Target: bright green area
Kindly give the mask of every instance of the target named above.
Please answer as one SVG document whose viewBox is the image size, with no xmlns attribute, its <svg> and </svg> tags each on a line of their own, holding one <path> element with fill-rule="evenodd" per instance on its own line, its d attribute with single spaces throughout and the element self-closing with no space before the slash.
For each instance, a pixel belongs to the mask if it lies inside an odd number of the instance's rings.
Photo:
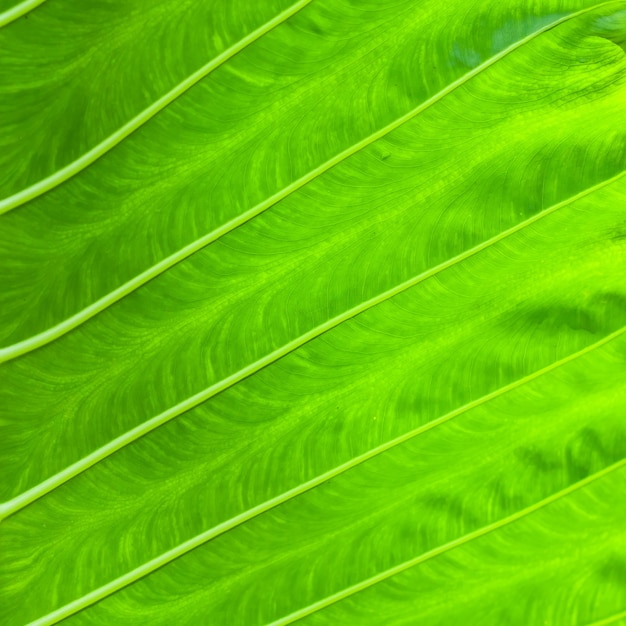
<svg viewBox="0 0 626 626">
<path fill-rule="evenodd" d="M 0 497 L 0 623 L 136 624 L 251 625 L 302 623 L 332 625 L 595 626 L 624 623 L 626 607 L 626 137 L 626 0 L 599 4 L 578 0 L 360 0 L 262 1 L 50 0 L 0 29 Z"/>
</svg>

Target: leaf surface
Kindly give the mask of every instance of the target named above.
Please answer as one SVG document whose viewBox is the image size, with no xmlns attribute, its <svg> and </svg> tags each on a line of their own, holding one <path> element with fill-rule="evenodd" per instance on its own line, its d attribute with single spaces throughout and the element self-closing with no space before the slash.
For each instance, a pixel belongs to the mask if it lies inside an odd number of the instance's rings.
<svg viewBox="0 0 626 626">
<path fill-rule="evenodd" d="M 51 0 L 0 28 L 1 211 L 0 222 L 0 501 L 0 598 L 6 623 L 165 624 L 618 624 L 626 607 L 626 282 L 626 2 L 542 1 L 329 0 L 198 3 L 142 0 L 89 3 Z"/>
</svg>

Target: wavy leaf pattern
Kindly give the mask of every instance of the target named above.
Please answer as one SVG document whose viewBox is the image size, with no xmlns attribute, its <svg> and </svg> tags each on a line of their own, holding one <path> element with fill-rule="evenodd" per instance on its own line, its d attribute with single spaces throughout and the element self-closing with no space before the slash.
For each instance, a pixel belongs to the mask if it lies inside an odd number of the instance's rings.
<svg viewBox="0 0 626 626">
<path fill-rule="evenodd" d="M 101 1 L 0 2 L 0 553 L 2 624 L 282 624 L 598 625 L 626 623 L 626 1 L 569 0 L 331 0 Z"/>
</svg>

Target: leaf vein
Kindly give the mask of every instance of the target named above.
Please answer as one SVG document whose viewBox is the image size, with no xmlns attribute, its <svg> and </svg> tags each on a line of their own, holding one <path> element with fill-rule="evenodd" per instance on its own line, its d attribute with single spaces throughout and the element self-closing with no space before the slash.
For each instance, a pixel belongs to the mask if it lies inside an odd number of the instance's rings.
<svg viewBox="0 0 626 626">
<path fill-rule="evenodd" d="M 563 489 L 540 501 L 513 514 L 420 555 L 358 583 L 278 620 L 272 622 L 267 626 L 286 626 L 375 585 L 422 563 L 502 528 L 519 520 L 553 503 L 626 466 L 626 459 L 622 459 L 598 472 Z M 601 625 L 610 622 L 600 622 Z"/>
<path fill-rule="evenodd" d="M 613 624 L 623 619 L 626 619 L 626 610 L 595 622 L 588 624 L 588 626 L 608 626 L 609 624 Z"/>
<path fill-rule="evenodd" d="M 428 270 L 340 314 L 287 343 L 249 365 L 210 386 L 121 435 L 68 467 L 14 498 L 0 505 L 0 520 L 18 511 L 119 450 L 166 423 L 203 403 L 296 350 L 307 343 L 354 317 L 370 309 L 456 265 L 535 223 L 551 214 L 624 176 L 626 171 L 613 178 L 603 182 L 544 210 L 495 236 Z"/>
<path fill-rule="evenodd" d="M 60 323 L 36 335 L 12 345 L 0 348 L 0 363 L 8 361 L 41 347 L 59 338 L 76 328 L 166 271 L 220 238 L 259 215 L 341 162 L 388 134 L 419 114 L 512 52 L 538 36 L 564 22 L 608 4 L 613 4 L 624 0 L 612 0 L 564 17 L 549 24 L 510 46 L 463 76 L 403 116 L 340 153 L 260 203 L 214 230 L 192 242 L 159 262 Z M 7 204 L 16 195 L 0 202 L 0 214 L 14 207 Z M 590 192 L 621 177 L 620 175 L 593 188 Z"/>
<path fill-rule="evenodd" d="M 367 451 L 334 468 L 205 531 L 169 550 L 116 579 L 33 622 L 30 626 L 48 626 L 94 604 L 179 558 L 196 548 L 258 516 L 292 499 L 309 491 L 363 463 L 416 437 L 537 379 L 605 345 L 626 333 L 626 326 L 599 341 L 530 374 L 462 406 L 451 412 Z M 586 479 L 560 493 L 570 492 L 591 481 Z M 290 622 L 278 621 L 273 626 Z M 626 459 L 620 463 L 626 464 Z"/>
<path fill-rule="evenodd" d="M 24 1 L 16 5 L 0 14 L 0 28 L 7 25 L 33 10 L 45 2 L 47 0 L 24 0 Z"/>
<path fill-rule="evenodd" d="M 18 207 L 60 185 L 85 169 L 107 153 L 188 90 L 213 71 L 247 47 L 291 17 L 314 0 L 300 0 L 293 5 L 230 47 L 178 84 L 171 90 L 93 148 L 71 163 L 44 179 L 0 201 L 0 215 Z M 39 3 L 46 0 L 32 0 L 32 3 Z"/>
</svg>

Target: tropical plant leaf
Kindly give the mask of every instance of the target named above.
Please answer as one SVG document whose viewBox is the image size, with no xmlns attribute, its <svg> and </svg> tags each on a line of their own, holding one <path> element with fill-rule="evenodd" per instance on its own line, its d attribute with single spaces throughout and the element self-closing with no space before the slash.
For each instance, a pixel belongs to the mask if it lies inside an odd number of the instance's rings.
<svg viewBox="0 0 626 626">
<path fill-rule="evenodd" d="M 626 623 L 626 1 L 572 0 L 300 0 L 130 0 L 0 2 L 0 294 L 1 606 L 5 624 L 290 624 L 593 625 Z"/>
</svg>

